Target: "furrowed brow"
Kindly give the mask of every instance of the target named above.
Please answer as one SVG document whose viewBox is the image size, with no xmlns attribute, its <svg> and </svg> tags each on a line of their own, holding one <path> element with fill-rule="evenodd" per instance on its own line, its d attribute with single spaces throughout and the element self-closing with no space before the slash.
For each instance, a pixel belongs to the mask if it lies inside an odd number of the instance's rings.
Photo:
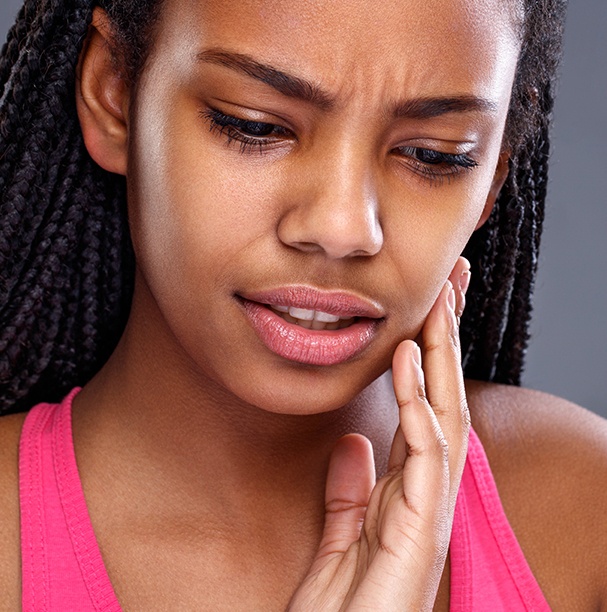
<svg viewBox="0 0 607 612">
<path fill-rule="evenodd" d="M 224 66 L 242 73 L 270 86 L 285 96 L 302 100 L 310 103 L 326 111 L 331 110 L 335 105 L 335 100 L 328 94 L 324 92 L 317 86 L 304 79 L 286 73 L 266 64 L 260 63 L 249 55 L 230 52 L 219 49 L 209 49 L 199 53 L 196 58 L 203 62 Z"/>
<path fill-rule="evenodd" d="M 427 119 L 451 113 L 482 112 L 492 114 L 497 114 L 498 107 L 496 103 L 490 100 L 484 98 L 473 96 L 453 96 L 449 97 L 423 98 L 408 100 L 398 104 L 392 109 L 392 115 L 396 118 L 421 119 Z"/>
</svg>

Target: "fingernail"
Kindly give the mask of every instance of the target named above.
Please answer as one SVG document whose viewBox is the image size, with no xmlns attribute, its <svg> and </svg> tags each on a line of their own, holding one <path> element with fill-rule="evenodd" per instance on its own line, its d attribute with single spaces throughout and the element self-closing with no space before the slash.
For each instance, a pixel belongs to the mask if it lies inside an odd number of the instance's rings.
<svg viewBox="0 0 607 612">
<path fill-rule="evenodd" d="M 469 269 L 463 271 L 460 277 L 459 282 L 459 288 L 463 295 L 465 295 L 469 287 L 471 278 L 471 273 Z"/>
<path fill-rule="evenodd" d="M 455 291 L 452 284 L 448 281 L 447 282 L 449 288 L 448 291 L 448 304 L 450 308 L 453 312 L 455 312 L 456 300 Z"/>
<path fill-rule="evenodd" d="M 413 351 L 413 358 L 416 364 L 421 367 L 422 363 L 421 358 L 421 351 L 419 345 L 415 345 L 415 347 Z"/>
</svg>

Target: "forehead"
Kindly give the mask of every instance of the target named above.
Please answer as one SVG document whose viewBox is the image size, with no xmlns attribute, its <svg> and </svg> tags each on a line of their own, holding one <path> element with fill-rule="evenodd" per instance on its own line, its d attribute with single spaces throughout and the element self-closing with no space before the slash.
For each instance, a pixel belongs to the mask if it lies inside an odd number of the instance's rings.
<svg viewBox="0 0 607 612">
<path fill-rule="evenodd" d="M 347 0 L 166 0 L 157 40 L 160 47 L 179 44 L 180 54 L 186 62 L 204 49 L 219 48 L 248 55 L 316 83 L 332 93 L 345 96 L 356 88 L 384 90 L 406 83 L 408 95 L 416 96 L 467 93 L 489 96 L 504 88 L 504 80 L 511 84 L 519 48 L 518 28 L 514 0 Z"/>
</svg>

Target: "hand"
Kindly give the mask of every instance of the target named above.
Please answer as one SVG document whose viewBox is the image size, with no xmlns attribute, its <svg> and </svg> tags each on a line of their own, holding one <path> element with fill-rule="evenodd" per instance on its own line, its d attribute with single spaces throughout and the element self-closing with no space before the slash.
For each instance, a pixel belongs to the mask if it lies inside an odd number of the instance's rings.
<svg viewBox="0 0 607 612">
<path fill-rule="evenodd" d="M 359 610 L 388 611 L 405 610 L 416 611 L 432 609 L 447 555 L 457 493 L 466 457 L 469 422 L 461 365 L 458 327 L 469 277 L 469 263 L 461 257 L 450 278 L 430 312 L 422 330 L 423 362 L 420 350 L 414 341 L 406 340 L 397 347 L 393 360 L 394 390 L 399 408 L 400 424 L 392 445 L 388 472 L 376 483 L 371 443 L 364 437 L 353 433 L 339 440 L 331 457 L 327 479 L 325 526 L 319 549 L 308 574 L 292 598 L 288 609 L 292 612 Z"/>
</svg>

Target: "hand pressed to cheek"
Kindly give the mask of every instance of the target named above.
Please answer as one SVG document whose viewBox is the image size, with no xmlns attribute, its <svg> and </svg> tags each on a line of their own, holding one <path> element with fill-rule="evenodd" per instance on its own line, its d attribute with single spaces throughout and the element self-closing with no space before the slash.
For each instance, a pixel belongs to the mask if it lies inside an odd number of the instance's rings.
<svg viewBox="0 0 607 612">
<path fill-rule="evenodd" d="M 360 436 L 347 436 L 338 442 L 331 460 L 326 489 L 326 522 L 320 547 L 309 574 L 291 600 L 289 610 L 308 610 L 314 601 L 314 609 L 339 610 L 344 609 L 432 609 L 447 554 L 456 499 L 467 449 L 468 420 L 459 355 L 455 309 L 456 299 L 452 284 L 447 281 L 426 322 L 422 336 L 425 354 L 423 368 L 421 352 L 413 341 L 407 340 L 399 345 L 394 355 L 393 370 L 394 389 L 399 410 L 399 425 L 391 451 L 388 471 L 373 488 L 373 473 L 369 447 Z"/>
</svg>

